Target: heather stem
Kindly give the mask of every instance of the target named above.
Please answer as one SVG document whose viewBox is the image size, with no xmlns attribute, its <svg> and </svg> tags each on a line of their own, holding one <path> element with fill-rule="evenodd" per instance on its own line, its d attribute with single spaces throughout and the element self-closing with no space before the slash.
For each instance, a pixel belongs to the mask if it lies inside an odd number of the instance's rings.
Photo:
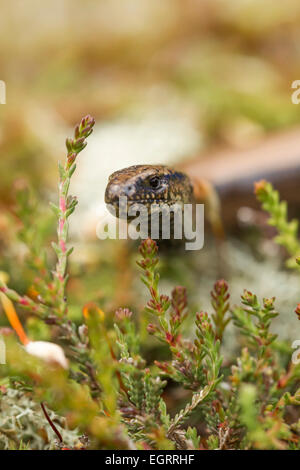
<svg viewBox="0 0 300 470">
<path fill-rule="evenodd" d="M 68 218 L 74 210 L 77 204 L 77 199 L 73 197 L 69 196 L 69 189 L 71 178 L 76 168 L 76 159 L 78 154 L 85 148 L 86 144 L 85 140 L 92 132 L 95 120 L 89 115 L 81 120 L 80 124 L 75 127 L 75 132 L 74 139 L 67 139 L 66 142 L 67 152 L 68 150 L 67 158 L 64 166 L 59 164 L 59 172 L 60 176 L 59 187 L 59 206 L 51 205 L 58 218 L 57 235 L 58 242 L 52 244 L 57 256 L 57 263 L 53 275 L 55 286 L 55 302 L 58 315 L 63 316 L 67 313 L 67 308 L 65 292 L 68 276 L 66 272 L 68 258 L 72 251 L 72 248 L 67 249 L 68 233 Z"/>
<path fill-rule="evenodd" d="M 37 303 L 30 298 L 26 296 L 21 296 L 15 291 L 7 287 L 7 285 L 0 278 L 0 292 L 4 293 L 11 301 L 15 302 L 23 308 L 28 310 L 32 313 L 38 315 L 42 317 L 46 317 L 50 311 L 48 307 L 40 303 Z"/>
</svg>

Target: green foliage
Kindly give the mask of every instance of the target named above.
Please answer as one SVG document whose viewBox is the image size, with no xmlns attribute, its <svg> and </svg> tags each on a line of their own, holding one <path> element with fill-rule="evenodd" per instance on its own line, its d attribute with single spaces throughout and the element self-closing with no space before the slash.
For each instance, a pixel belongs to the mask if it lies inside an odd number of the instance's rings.
<svg viewBox="0 0 300 470">
<path fill-rule="evenodd" d="M 278 234 L 275 238 L 275 241 L 280 245 L 284 247 L 290 256 L 289 260 L 287 261 L 287 265 L 294 268 L 297 267 L 296 260 L 300 255 L 300 243 L 298 237 L 298 221 L 294 219 L 292 221 L 288 221 L 287 210 L 287 205 L 286 201 L 280 201 L 280 195 L 269 182 L 263 180 L 255 183 L 255 193 L 257 198 L 261 203 L 264 210 L 268 212 L 270 216 L 268 221 L 269 225 L 276 227 Z"/>
<path fill-rule="evenodd" d="M 258 355 L 259 357 L 263 357 L 266 351 L 266 348 L 276 339 L 276 335 L 270 334 L 269 329 L 270 325 L 273 318 L 277 317 L 278 313 L 274 309 L 274 304 L 275 298 L 267 299 L 263 299 L 263 306 L 258 302 L 257 297 L 250 292 L 245 290 L 242 296 L 242 304 L 247 306 L 243 308 L 239 307 L 233 309 L 232 313 L 235 324 L 240 328 L 242 334 L 246 336 L 251 344 L 257 349 Z"/>
<path fill-rule="evenodd" d="M 7 286 L 1 276 L 0 283 L 1 299 L 8 299 L 31 315 L 27 323 L 30 333 L 38 336 L 44 327 L 48 340 L 60 346 L 60 350 L 68 359 L 68 368 L 47 353 L 48 343 L 43 343 L 43 356 L 30 354 L 8 333 L 6 337 L 7 364 L 0 367 L 0 447 L 24 450 L 33 448 L 166 449 L 299 449 L 300 423 L 299 407 L 300 401 L 300 365 L 291 363 L 292 349 L 286 344 L 283 349 L 271 329 L 272 321 L 277 315 L 274 298 L 259 300 L 256 295 L 246 290 L 242 293 L 240 306 L 230 306 L 229 285 L 223 280 L 216 281 L 211 293 L 212 312 L 193 313 L 189 307 L 185 288 L 177 285 L 168 296 L 160 292 L 158 246 L 149 238 L 140 244 L 138 265 L 142 271 L 141 279 L 150 297 L 143 311 L 136 313 L 124 307 L 118 308 L 113 318 L 103 312 L 98 303 L 86 302 L 78 324 L 71 320 L 68 310 L 69 301 L 65 294 L 68 277 L 67 264 L 71 251 L 68 247 L 68 220 L 78 201 L 68 193 L 77 155 L 85 146 L 95 121 L 88 115 L 76 128 L 74 138 L 67 140 L 67 158 L 64 166 L 59 165 L 59 205 L 52 208 L 57 219 L 57 242 L 53 246 L 58 260 L 53 270 L 42 242 L 46 237 L 41 233 L 35 246 L 31 225 L 37 216 L 36 207 L 26 192 L 19 195 L 20 212 L 24 224 L 18 236 L 28 247 L 27 257 L 30 268 L 36 275 L 30 295 L 22 295 Z M 293 257 L 300 254 L 296 223 L 287 221 L 285 204 L 279 202 L 279 196 L 267 182 L 257 185 L 257 195 L 271 215 L 270 223 L 278 228 L 280 235 L 277 239 Z M 231 319 L 242 342 L 236 356 L 223 360 L 220 350 Z M 58 432 L 55 436 L 40 408 L 41 401 L 47 408 L 50 420 Z M 183 325 L 188 316 L 192 329 L 191 335 L 183 331 Z M 300 319 L 300 305 L 295 311 Z M 21 426 L 14 428 L 21 416 Z"/>
<path fill-rule="evenodd" d="M 212 319 L 214 323 L 216 331 L 216 337 L 222 340 L 224 330 L 230 321 L 231 320 L 230 316 L 226 315 L 229 309 L 229 303 L 228 301 L 230 296 L 228 292 L 228 285 L 225 280 L 220 280 L 215 283 L 214 288 L 211 293 L 211 301 L 214 312 L 212 315 Z"/>
</svg>

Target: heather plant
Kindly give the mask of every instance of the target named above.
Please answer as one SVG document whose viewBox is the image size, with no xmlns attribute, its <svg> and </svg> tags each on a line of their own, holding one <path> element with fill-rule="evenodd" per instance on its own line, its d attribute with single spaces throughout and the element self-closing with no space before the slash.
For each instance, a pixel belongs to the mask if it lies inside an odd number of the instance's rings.
<svg viewBox="0 0 300 470">
<path fill-rule="evenodd" d="M 6 365 L 0 365 L 0 444 L 3 448 L 20 449 L 36 448 L 109 449 L 181 449 L 185 450 L 268 449 L 300 449 L 300 387 L 300 365 L 292 362 L 292 348 L 278 339 L 271 329 L 273 319 L 279 315 L 275 306 L 275 298 L 258 299 L 256 295 L 246 290 L 242 293 L 240 306 L 230 305 L 230 287 L 224 279 L 216 281 L 211 292 L 211 312 L 200 311 L 195 314 L 189 305 L 185 286 L 175 286 L 169 295 L 162 293 L 160 284 L 158 246 L 152 239 L 141 241 L 137 263 L 149 298 L 143 310 L 120 305 L 113 315 L 103 310 L 103 306 L 86 298 L 80 317 L 74 320 L 70 314 L 68 292 L 68 261 L 72 251 L 68 244 L 68 220 L 75 209 L 78 200 L 69 195 L 70 180 L 76 168 L 76 160 L 93 128 L 94 120 L 87 115 L 76 128 L 73 139 L 67 139 L 67 155 L 65 164 L 59 166 L 59 203 L 52 206 L 57 222 L 57 241 L 52 244 L 57 260 L 54 268 L 48 260 L 48 251 L 43 246 L 42 227 L 49 233 L 49 227 L 36 219 L 43 220 L 27 191 L 19 196 L 19 215 L 24 220 L 19 236 L 28 247 L 27 256 L 28 266 L 34 274 L 28 295 L 24 295 L 7 286 L 7 273 L 2 273 L 0 279 L 0 293 L 3 310 L 20 340 L 7 328 L 1 330 L 6 344 Z M 270 222 L 280 231 L 276 241 L 284 246 L 292 258 L 300 255 L 296 222 L 288 222 L 285 205 L 269 183 L 261 182 L 256 185 L 257 196 L 271 216 Z M 235 355 L 224 360 L 222 354 L 223 343 L 230 321 L 240 340 Z M 36 317 L 46 341 L 33 341 L 21 324 L 28 325 Z M 33 218 L 40 234 L 35 238 L 31 223 Z M 15 311 L 25 312 L 21 323 Z M 175 405 L 170 398 L 179 395 Z M 184 328 L 188 318 L 191 329 Z M 300 306 L 295 311 L 300 320 Z"/>
<path fill-rule="evenodd" d="M 284 247 L 290 257 L 287 261 L 287 266 L 293 268 L 297 268 L 298 261 L 297 260 L 300 255 L 300 242 L 298 238 L 298 231 L 299 223 L 295 218 L 289 222 L 287 212 L 287 205 L 286 201 L 281 201 L 278 191 L 273 188 L 272 184 L 264 180 L 255 183 L 255 193 L 258 199 L 261 203 L 263 209 L 269 213 L 268 224 L 276 228 L 278 233 L 278 234 L 275 238 L 275 242 Z"/>
</svg>

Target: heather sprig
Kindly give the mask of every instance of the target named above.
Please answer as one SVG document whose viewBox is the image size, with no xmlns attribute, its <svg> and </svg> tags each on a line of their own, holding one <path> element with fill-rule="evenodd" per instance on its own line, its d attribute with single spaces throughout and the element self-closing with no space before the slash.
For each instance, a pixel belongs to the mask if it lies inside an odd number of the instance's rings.
<svg viewBox="0 0 300 470">
<path fill-rule="evenodd" d="M 200 405 L 212 398 L 214 391 L 221 380 L 220 370 L 223 359 L 220 353 L 220 341 L 216 339 L 211 323 L 207 314 L 202 312 L 197 314 L 196 319 L 196 329 L 197 338 L 195 341 L 195 348 L 193 356 L 195 356 L 198 368 L 202 370 L 205 385 L 193 394 L 192 399 L 173 419 L 170 424 L 168 430 L 168 437 L 173 436 L 176 431 Z"/>
<path fill-rule="evenodd" d="M 233 320 L 235 324 L 246 338 L 249 347 L 244 347 L 241 354 L 237 359 L 236 365 L 232 365 L 232 374 L 230 378 L 232 385 L 232 396 L 231 401 L 238 413 L 232 416 L 232 428 L 239 428 L 244 425 L 244 436 L 239 448 L 278 449 L 293 448 L 294 442 L 298 439 L 291 431 L 285 420 L 286 406 L 290 404 L 294 406 L 298 405 L 298 391 L 294 396 L 283 392 L 287 387 L 291 387 L 299 381 L 299 366 L 289 363 L 287 370 L 282 367 L 276 349 L 276 336 L 269 331 L 273 319 L 278 315 L 274 307 L 274 298 L 264 299 L 261 305 L 256 296 L 250 292 L 245 290 L 242 296 L 242 303 L 244 307 L 236 307 L 232 312 Z"/>
<path fill-rule="evenodd" d="M 93 118 L 89 115 L 81 120 L 80 124 L 75 127 L 75 135 L 73 139 L 67 139 L 66 144 L 68 150 L 66 161 L 64 166 L 59 163 L 59 207 L 52 203 L 51 206 L 58 219 L 58 225 L 57 229 L 58 243 L 52 243 L 58 259 L 55 270 L 53 271 L 54 285 L 49 281 L 46 286 L 43 282 L 43 291 L 46 291 L 45 295 L 45 299 L 38 295 L 36 296 L 36 300 L 26 296 L 22 296 L 13 290 L 8 288 L 3 280 L 0 279 L 0 289 L 8 298 L 22 307 L 43 318 L 47 317 L 50 324 L 63 324 L 59 319 L 55 319 L 55 316 L 62 317 L 66 314 L 67 310 L 65 291 L 68 275 L 66 274 L 67 260 L 72 251 L 72 248 L 67 249 L 68 227 L 68 218 L 73 212 L 77 204 L 77 199 L 69 195 L 69 187 L 72 176 L 76 168 L 76 157 L 86 146 L 86 138 L 91 134 L 95 122 Z M 32 248 L 32 256 L 37 270 L 46 280 L 46 265 L 44 255 L 37 256 L 36 249 Z M 28 215 L 30 207 L 24 212 L 24 196 L 28 202 L 28 195 L 27 191 L 19 193 L 19 215 L 24 217 L 23 223 L 28 225 Z M 33 241 L 27 230 L 23 229 L 20 235 L 24 242 L 31 246 Z"/>
<path fill-rule="evenodd" d="M 173 360 L 169 362 L 154 361 L 160 370 L 174 380 L 193 390 L 198 389 L 203 377 L 202 369 L 198 367 L 195 363 L 193 352 L 194 346 L 191 341 L 182 339 L 180 328 L 187 315 L 187 305 L 186 288 L 179 286 L 175 287 L 171 293 L 171 297 L 159 293 L 159 275 L 157 271 L 158 258 L 157 253 L 157 246 L 154 240 L 148 239 L 142 242 L 139 249 L 142 259 L 136 263 L 143 269 L 144 273 L 141 277 L 141 279 L 147 287 L 150 293 L 151 298 L 146 305 L 145 311 L 155 321 L 148 324 L 147 329 L 148 333 L 154 336 L 169 347 Z"/>
<path fill-rule="evenodd" d="M 187 304 L 186 297 L 186 291 L 184 287 L 178 286 L 172 291 L 172 298 L 159 292 L 159 274 L 156 268 L 159 260 L 157 254 L 158 250 L 156 242 L 148 238 L 142 242 L 139 249 L 142 259 L 136 263 L 142 268 L 144 273 L 141 277 L 142 282 L 147 286 L 151 297 L 146 306 L 145 311 L 155 319 L 157 323 L 149 323 L 147 327 L 148 334 L 152 334 L 163 342 L 167 343 L 175 356 L 179 354 L 178 347 L 180 340 L 179 329 L 187 314 L 186 309 Z M 169 311 L 171 306 L 173 311 Z"/>
<path fill-rule="evenodd" d="M 176 381 L 196 391 L 193 395 L 191 402 L 187 404 L 185 408 L 178 413 L 169 424 L 166 435 L 173 440 L 179 439 L 180 427 L 198 406 L 209 399 L 221 379 L 220 370 L 222 359 L 220 352 L 220 345 L 207 314 L 201 313 L 196 315 L 196 333 L 198 338 L 194 345 L 188 341 L 182 340 L 179 330 L 182 323 L 187 314 L 186 309 L 187 305 L 186 290 L 181 287 L 176 287 L 172 292 L 172 299 L 160 294 L 158 288 L 159 277 L 156 271 L 158 260 L 156 243 L 149 238 L 141 243 L 140 250 L 143 259 L 137 263 L 144 271 L 143 281 L 149 289 L 151 299 L 147 304 L 146 311 L 158 319 L 158 324 L 149 323 L 147 331 L 169 345 L 173 358 L 172 363 L 166 363 L 155 362 L 162 372 Z M 220 284 L 217 300 L 222 308 L 222 312 L 226 313 L 227 309 L 226 301 L 227 289 Z M 167 315 L 170 306 L 173 310 Z M 223 323 L 219 323 L 219 327 L 223 327 Z"/>
<path fill-rule="evenodd" d="M 278 234 L 275 238 L 276 243 L 284 247 L 290 256 L 290 258 L 287 262 L 288 267 L 297 268 L 297 265 L 294 260 L 300 256 L 300 242 L 298 238 L 298 230 L 299 224 L 297 220 L 295 219 L 288 221 L 287 210 L 287 205 L 286 201 L 280 201 L 280 196 L 277 190 L 273 188 L 272 184 L 264 180 L 255 183 L 255 193 L 257 198 L 261 203 L 264 210 L 268 212 L 270 216 L 268 221 L 269 225 L 273 226 L 277 229 Z"/>
<path fill-rule="evenodd" d="M 262 304 L 258 301 L 257 296 L 248 291 L 246 289 L 241 297 L 242 303 L 246 307 L 236 307 L 232 312 L 234 324 L 239 327 L 242 334 L 246 336 L 250 344 L 257 349 L 259 358 L 265 355 L 267 347 L 271 345 L 276 338 L 276 335 L 272 334 L 269 330 L 272 319 L 278 316 L 278 314 L 275 310 L 274 304 L 275 298 L 264 298 Z"/>
<path fill-rule="evenodd" d="M 220 340 L 216 339 L 211 322 L 206 312 L 201 312 L 196 314 L 196 332 L 197 338 L 195 341 L 196 351 L 197 349 L 196 355 L 199 365 L 201 365 L 205 359 L 206 371 L 206 379 L 208 384 L 211 385 L 211 390 L 215 388 L 218 383 L 221 379 L 220 375 L 220 370 L 223 358 L 220 354 Z"/>
<path fill-rule="evenodd" d="M 214 285 L 214 287 L 211 293 L 211 303 L 214 310 L 212 317 L 214 323 L 216 335 L 216 338 L 222 340 L 223 334 L 226 327 L 231 320 L 230 316 L 226 316 L 229 309 L 229 301 L 230 295 L 228 291 L 228 285 L 226 281 L 222 279 L 217 281 Z"/>
<path fill-rule="evenodd" d="M 74 248 L 67 248 L 68 230 L 68 219 L 75 209 L 77 202 L 77 198 L 69 195 L 69 189 L 71 178 L 76 168 L 76 159 L 79 153 L 84 149 L 87 144 L 86 139 L 92 132 L 95 121 L 89 114 L 81 120 L 80 124 L 76 125 L 73 139 L 69 138 L 66 140 L 67 156 L 64 166 L 59 162 L 59 205 L 51 204 L 51 206 L 56 215 L 58 220 L 57 233 L 57 243 L 53 242 L 52 244 L 57 256 L 57 262 L 55 270 L 53 273 L 54 282 L 55 302 L 56 311 L 59 316 L 64 316 L 67 311 L 67 307 L 65 295 L 65 290 L 68 277 L 66 273 L 67 261 L 69 256 Z"/>
<path fill-rule="evenodd" d="M 299 268 L 300 264 L 300 242 L 298 236 L 298 230 L 299 224 L 296 218 L 289 222 L 287 218 L 287 203 L 284 201 L 280 201 L 279 194 L 268 181 L 263 180 L 255 183 L 255 191 L 257 198 L 262 204 L 262 208 L 268 212 L 269 212 L 270 216 L 268 223 L 276 227 L 279 233 L 275 240 L 277 243 L 285 247 L 290 256 L 290 257 L 287 261 L 287 266 L 293 268 Z M 298 304 L 295 310 L 296 315 L 300 320 L 300 304 Z"/>
<path fill-rule="evenodd" d="M 120 353 L 119 368 L 125 389 L 120 401 L 120 409 L 123 421 L 126 425 L 130 436 L 137 442 L 141 444 L 145 443 L 156 448 L 173 448 L 172 442 L 167 439 L 165 427 L 164 425 L 165 421 L 161 416 L 161 409 L 164 409 L 165 405 L 161 395 L 167 382 L 162 380 L 159 376 L 154 374 L 146 365 L 144 360 L 139 353 L 139 347 L 137 340 L 133 341 L 133 336 L 137 337 L 134 325 L 127 315 L 119 310 L 117 314 L 118 325 L 114 325 L 117 337 L 117 343 Z"/>
<path fill-rule="evenodd" d="M 159 402 L 161 394 L 166 382 L 157 377 L 153 377 L 149 368 L 146 367 L 145 361 L 140 354 L 140 346 L 134 323 L 130 320 L 129 309 L 119 309 L 116 314 L 118 324 L 114 324 L 117 337 L 117 343 L 120 353 L 120 359 L 119 361 L 122 378 L 126 387 L 126 390 L 131 402 L 136 408 L 141 413 L 145 412 L 158 417 L 159 413 Z"/>
</svg>

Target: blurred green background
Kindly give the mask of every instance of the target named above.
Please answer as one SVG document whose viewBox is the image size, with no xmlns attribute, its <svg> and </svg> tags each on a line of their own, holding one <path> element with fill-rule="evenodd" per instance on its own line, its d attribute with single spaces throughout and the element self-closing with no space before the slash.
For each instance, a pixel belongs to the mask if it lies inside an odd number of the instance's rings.
<svg viewBox="0 0 300 470">
<path fill-rule="evenodd" d="M 249 139 L 259 139 L 264 132 L 291 125 L 299 120 L 298 107 L 290 105 L 291 82 L 299 77 L 299 35 L 300 6 L 297 0 L 282 2 L 250 0 L 151 0 L 97 0 L 58 0 L 42 2 L 17 0 L 13 2 L 1 2 L 0 35 L 0 62 L 1 78 L 7 84 L 7 104 L 0 107 L 1 127 L 1 191 L 4 198 L 9 196 L 12 181 L 18 176 L 30 178 L 34 184 L 50 187 L 55 175 L 55 161 L 63 154 L 64 137 L 67 130 L 89 111 L 97 120 L 97 132 L 101 143 L 98 156 L 99 174 L 106 158 L 118 155 L 120 165 L 122 151 L 125 163 L 129 157 L 125 152 L 145 153 L 148 160 L 160 151 L 162 159 L 188 156 L 217 141 L 239 145 Z M 112 140 L 118 139 L 121 150 L 114 148 L 115 142 L 104 143 L 105 137 L 110 130 Z M 147 148 L 148 141 L 152 136 L 152 154 Z M 157 125 L 157 136 L 151 129 Z M 178 145 L 167 144 L 174 139 Z M 176 133 L 182 131 L 181 141 Z"/>
</svg>

